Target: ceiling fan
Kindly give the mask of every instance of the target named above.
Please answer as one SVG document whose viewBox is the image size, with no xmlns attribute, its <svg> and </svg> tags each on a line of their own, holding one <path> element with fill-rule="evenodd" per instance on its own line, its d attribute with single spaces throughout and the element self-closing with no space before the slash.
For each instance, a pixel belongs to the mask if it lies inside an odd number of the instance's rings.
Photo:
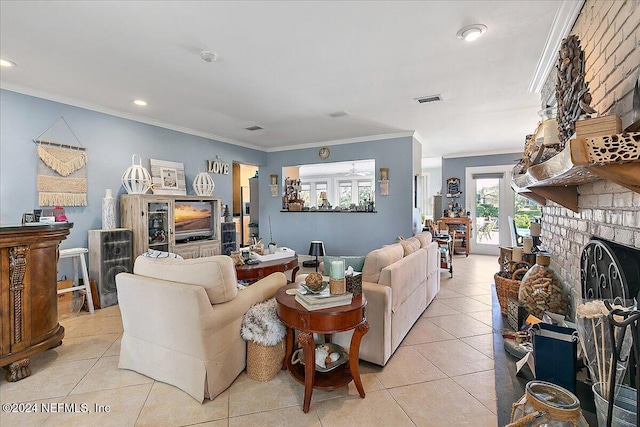
<svg viewBox="0 0 640 427">
<path fill-rule="evenodd" d="M 355 166 L 355 163 L 352 163 L 352 168 L 344 175 L 347 176 L 366 176 L 371 174 L 370 172 L 364 171 L 358 171 Z"/>
</svg>

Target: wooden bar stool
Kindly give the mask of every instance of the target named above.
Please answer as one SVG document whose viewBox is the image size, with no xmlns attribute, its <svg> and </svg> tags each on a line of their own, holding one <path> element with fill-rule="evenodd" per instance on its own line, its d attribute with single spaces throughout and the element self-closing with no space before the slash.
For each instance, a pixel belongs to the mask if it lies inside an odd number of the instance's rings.
<svg viewBox="0 0 640 427">
<path fill-rule="evenodd" d="M 69 288 L 60 289 L 56 292 L 59 294 L 79 290 L 84 290 L 86 296 L 87 304 L 89 308 L 89 313 L 94 314 L 94 308 L 86 262 L 84 254 L 88 253 L 88 248 L 71 248 L 69 249 L 63 249 L 59 251 L 59 259 L 68 258 L 72 258 L 74 271 L 73 276 L 73 286 Z M 80 262 L 80 270 L 82 274 L 83 284 L 80 286 L 78 274 L 78 259 Z"/>
</svg>

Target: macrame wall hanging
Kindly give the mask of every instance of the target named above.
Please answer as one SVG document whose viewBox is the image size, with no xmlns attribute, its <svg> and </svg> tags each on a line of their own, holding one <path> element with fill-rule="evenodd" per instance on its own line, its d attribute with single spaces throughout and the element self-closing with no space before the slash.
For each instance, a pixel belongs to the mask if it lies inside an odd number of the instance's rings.
<svg viewBox="0 0 640 427">
<path fill-rule="evenodd" d="M 87 178 L 86 167 L 87 161 L 86 148 L 82 146 L 74 132 L 64 118 L 60 117 L 33 140 L 37 144 L 38 160 L 37 186 L 40 206 L 87 206 Z M 61 120 L 63 122 L 76 140 L 78 145 L 49 141 L 41 137 Z"/>
</svg>

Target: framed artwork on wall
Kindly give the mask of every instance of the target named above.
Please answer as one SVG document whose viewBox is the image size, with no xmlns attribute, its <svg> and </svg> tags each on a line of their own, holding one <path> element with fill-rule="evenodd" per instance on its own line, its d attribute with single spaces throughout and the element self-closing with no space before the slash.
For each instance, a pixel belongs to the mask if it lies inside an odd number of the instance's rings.
<svg viewBox="0 0 640 427">
<path fill-rule="evenodd" d="M 174 162 L 154 159 L 150 159 L 150 166 L 152 181 L 152 190 L 154 194 L 179 195 L 186 195 L 186 183 L 183 163 Z"/>
<path fill-rule="evenodd" d="M 460 197 L 461 193 L 460 186 L 460 179 L 458 178 L 450 178 L 446 180 L 447 190 L 447 194 L 446 196 L 450 198 L 455 198 Z"/>
</svg>

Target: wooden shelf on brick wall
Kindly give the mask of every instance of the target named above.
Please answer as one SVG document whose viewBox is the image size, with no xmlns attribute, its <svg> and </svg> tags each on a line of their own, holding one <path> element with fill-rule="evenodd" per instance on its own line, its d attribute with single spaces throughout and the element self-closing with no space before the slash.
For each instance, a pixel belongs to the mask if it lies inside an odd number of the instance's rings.
<svg viewBox="0 0 640 427">
<path fill-rule="evenodd" d="M 578 197 L 577 186 L 603 179 L 614 182 L 631 190 L 640 193 L 640 132 L 618 134 L 588 138 L 576 138 L 569 141 L 563 151 L 552 158 L 540 164 L 529 167 L 525 174 L 517 175 L 513 178 L 511 185 L 514 191 L 539 203 L 545 205 L 547 198 L 573 211 L 578 213 Z"/>
</svg>

